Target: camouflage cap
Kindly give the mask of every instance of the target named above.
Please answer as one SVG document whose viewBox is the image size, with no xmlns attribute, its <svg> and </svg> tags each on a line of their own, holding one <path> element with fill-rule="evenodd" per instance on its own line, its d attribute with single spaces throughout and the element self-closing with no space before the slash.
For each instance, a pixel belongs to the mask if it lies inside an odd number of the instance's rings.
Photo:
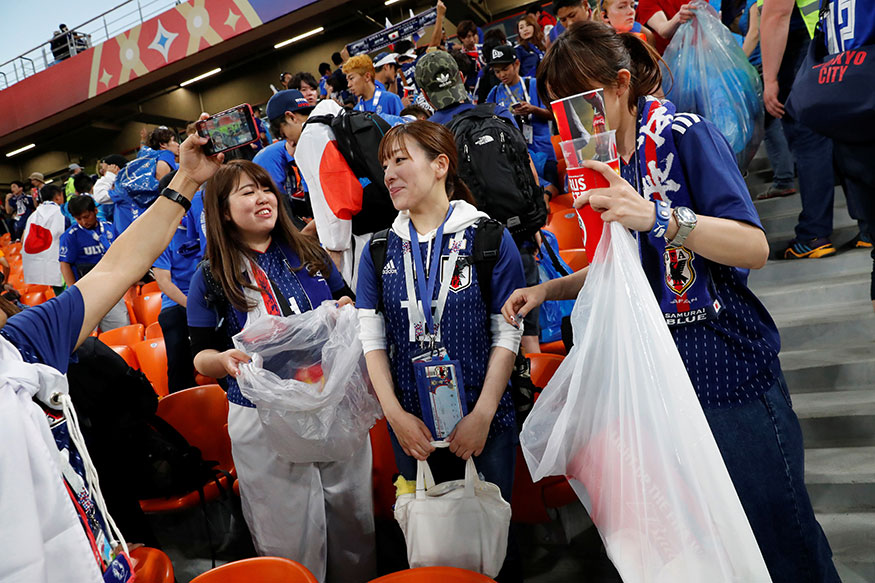
<svg viewBox="0 0 875 583">
<path fill-rule="evenodd" d="M 468 97 L 455 59 L 448 52 L 437 50 L 424 55 L 416 62 L 415 75 L 416 84 L 425 94 L 435 109 L 439 110 L 457 103 L 465 102 Z"/>
</svg>

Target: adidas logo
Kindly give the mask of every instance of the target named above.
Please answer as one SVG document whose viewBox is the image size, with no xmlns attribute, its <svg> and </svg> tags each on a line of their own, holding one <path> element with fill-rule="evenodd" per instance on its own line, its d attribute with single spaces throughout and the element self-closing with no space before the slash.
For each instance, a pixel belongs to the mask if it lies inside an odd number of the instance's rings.
<svg viewBox="0 0 875 583">
<path fill-rule="evenodd" d="M 447 73 L 441 73 L 436 76 L 436 80 L 440 88 L 445 88 L 453 83 L 451 76 Z"/>
<path fill-rule="evenodd" d="M 388 263 L 384 267 L 382 271 L 382 275 L 392 275 L 397 274 L 397 270 L 394 264 L 393 259 L 390 259 Z"/>
<path fill-rule="evenodd" d="M 484 145 L 494 141 L 493 137 L 489 135 L 483 135 L 475 141 L 475 145 L 479 146 L 483 146 Z"/>
</svg>

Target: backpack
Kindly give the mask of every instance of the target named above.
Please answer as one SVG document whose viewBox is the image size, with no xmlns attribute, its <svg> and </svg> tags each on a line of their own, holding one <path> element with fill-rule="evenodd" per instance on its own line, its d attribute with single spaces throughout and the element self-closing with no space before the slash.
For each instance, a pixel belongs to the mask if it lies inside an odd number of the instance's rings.
<svg viewBox="0 0 875 583">
<path fill-rule="evenodd" d="M 332 128 L 340 152 L 356 177 L 368 181 L 363 186 L 362 207 L 358 214 L 352 217 L 352 232 L 357 235 L 375 232 L 389 227 L 397 214 L 388 191 L 384 183 L 384 173 L 381 162 L 377 156 L 381 139 L 392 126 L 376 113 L 353 110 L 342 112 L 335 116 L 311 116 L 306 123 L 322 123 Z"/>
<path fill-rule="evenodd" d="M 159 195 L 159 182 L 156 176 L 156 171 L 158 159 L 158 151 L 150 150 L 144 155 L 126 164 L 117 177 L 115 183 L 115 189 L 132 200 L 138 205 L 143 208 L 149 207 Z"/>
<path fill-rule="evenodd" d="M 541 230 L 542 242 L 538 259 L 538 264 L 541 282 L 557 279 L 574 272 L 559 255 L 558 240 L 554 234 L 545 230 Z M 540 336 L 540 343 L 553 342 L 562 339 L 561 328 L 562 319 L 571 314 L 574 304 L 574 300 L 557 300 L 555 301 L 545 301 L 541 306 L 539 314 Z"/>
<path fill-rule="evenodd" d="M 456 115 L 447 126 L 454 134 L 459 155 L 459 175 L 473 192 L 478 208 L 505 225 L 518 242 L 529 239 L 546 223 L 547 211 L 541 189 L 531 170 L 527 145 L 519 129 L 511 122 L 495 114 L 495 103 L 485 103 Z"/>
</svg>

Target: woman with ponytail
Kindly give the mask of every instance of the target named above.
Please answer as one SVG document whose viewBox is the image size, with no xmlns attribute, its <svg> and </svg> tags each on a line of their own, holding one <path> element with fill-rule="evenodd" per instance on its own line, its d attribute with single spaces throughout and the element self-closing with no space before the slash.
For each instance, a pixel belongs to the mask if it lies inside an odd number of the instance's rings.
<svg viewBox="0 0 875 583">
<path fill-rule="evenodd" d="M 457 153 L 453 136 L 444 126 L 428 121 L 417 121 L 391 128 L 380 143 L 379 156 L 385 169 L 385 183 L 399 214 L 383 239 L 379 232 L 362 256 L 357 291 L 361 336 L 369 373 L 387 420 L 398 468 L 406 480 L 416 480 L 416 460 L 428 460 L 437 482 L 464 477 L 464 461 L 474 455 L 477 469 L 486 480 L 499 486 L 503 498 L 510 502 L 517 437 L 515 414 L 508 383 L 522 332 L 502 319 L 500 309 L 513 290 L 526 285 L 521 258 L 508 231 L 474 207 L 470 192 L 457 173 Z M 430 346 L 434 331 L 437 343 L 451 360 L 457 361 L 468 412 L 446 438 L 449 448 L 436 450 L 432 442 L 438 438 L 423 421 L 423 411 L 412 360 Z M 491 272 L 481 271 L 473 257 L 488 230 L 493 230 L 497 252 Z M 488 281 L 479 280 L 480 273 L 490 276 Z M 423 303 L 423 292 L 431 296 Z"/>
<path fill-rule="evenodd" d="M 653 49 L 631 34 L 620 34 L 602 23 L 585 22 L 574 25 L 549 48 L 536 77 L 544 103 L 595 89 L 603 89 L 608 126 L 616 132 L 621 171 L 619 176 L 606 164 L 591 161 L 584 163 L 604 176 L 610 186 L 587 191 L 574 206 L 591 205 L 605 222 L 617 221 L 637 234 L 643 267 L 674 339 L 774 582 L 786 583 L 839 581 L 827 541 L 815 517 L 804 482 L 804 453 L 800 426 L 793 409 L 778 357 L 781 337 L 771 316 L 747 286 L 747 270 L 762 268 L 770 250 L 756 211 L 728 143 L 714 125 L 699 116 L 677 112 L 672 103 L 651 97 L 661 85 L 659 58 Z M 566 277 L 515 292 L 502 309 L 508 321 L 548 300 L 575 299 L 587 276 L 586 269 Z"/>
</svg>

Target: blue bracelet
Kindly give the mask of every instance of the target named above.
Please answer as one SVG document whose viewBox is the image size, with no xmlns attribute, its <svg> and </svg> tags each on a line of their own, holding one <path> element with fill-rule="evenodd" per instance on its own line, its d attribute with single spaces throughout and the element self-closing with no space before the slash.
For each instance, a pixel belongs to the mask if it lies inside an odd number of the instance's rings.
<svg viewBox="0 0 875 583">
<path fill-rule="evenodd" d="M 663 201 L 654 201 L 656 221 L 650 232 L 650 237 L 660 238 L 664 237 L 668 229 L 670 218 L 672 213 L 670 203 Z"/>
</svg>

